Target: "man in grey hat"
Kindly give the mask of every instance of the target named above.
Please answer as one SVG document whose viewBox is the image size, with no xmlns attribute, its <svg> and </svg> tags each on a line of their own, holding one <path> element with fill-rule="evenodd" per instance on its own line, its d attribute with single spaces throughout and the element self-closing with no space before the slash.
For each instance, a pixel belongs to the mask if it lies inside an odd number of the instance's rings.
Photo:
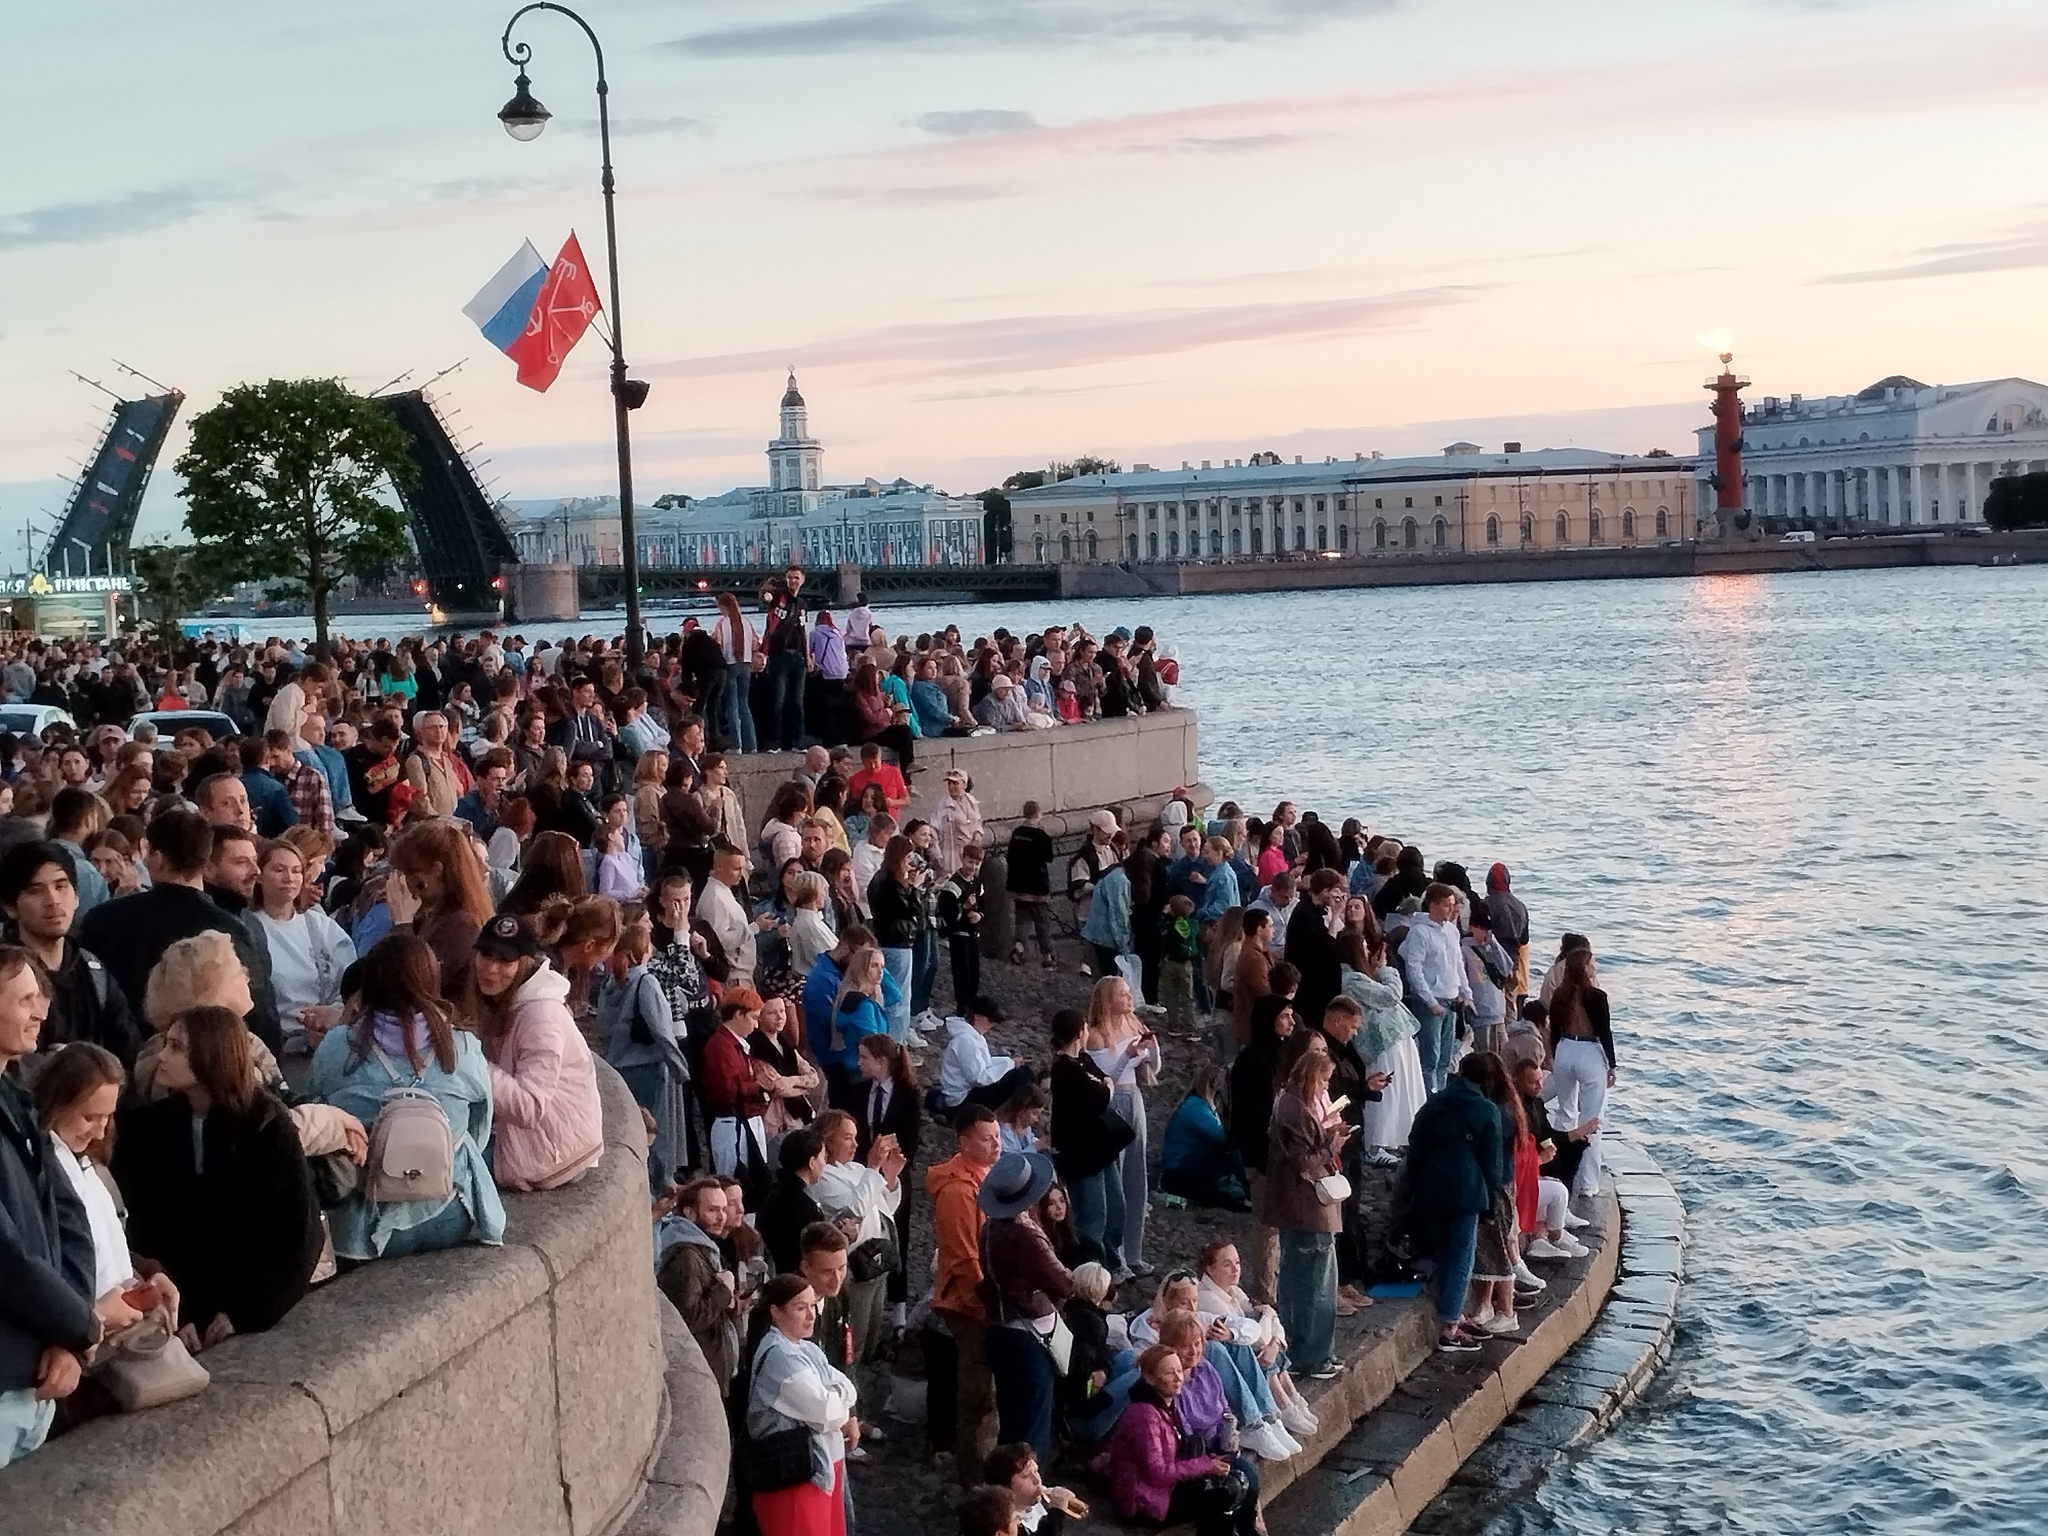
<svg viewBox="0 0 2048 1536">
<path fill-rule="evenodd" d="M 1073 1295 L 1074 1282 L 1034 1215 L 1034 1208 L 1054 1180 L 1052 1159 L 1040 1153 L 1006 1153 L 990 1169 L 976 1192 L 976 1205 L 987 1219 L 980 1237 L 983 1277 L 979 1288 L 986 1315 L 985 1355 L 994 1380 L 1000 1443 L 1028 1442 L 1043 1462 L 1050 1457 L 1054 1392 L 1060 1367 L 1054 1355 L 1071 1346 L 1071 1336 L 1062 1340 L 1058 1308 Z"/>
</svg>

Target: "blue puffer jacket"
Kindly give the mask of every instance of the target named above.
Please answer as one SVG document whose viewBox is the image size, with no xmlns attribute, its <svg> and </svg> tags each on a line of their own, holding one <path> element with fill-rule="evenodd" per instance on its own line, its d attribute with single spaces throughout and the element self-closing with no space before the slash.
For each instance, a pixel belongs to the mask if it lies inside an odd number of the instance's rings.
<svg viewBox="0 0 2048 1536">
<path fill-rule="evenodd" d="M 29 1093 L 10 1077 L 0 1080 L 0 1392 L 34 1387 L 43 1350 L 53 1343 L 83 1353 L 99 1331 L 93 1311 L 94 1247 L 87 1216 L 62 1169 L 57 1166 L 52 1141 L 38 1129 Z"/>
</svg>

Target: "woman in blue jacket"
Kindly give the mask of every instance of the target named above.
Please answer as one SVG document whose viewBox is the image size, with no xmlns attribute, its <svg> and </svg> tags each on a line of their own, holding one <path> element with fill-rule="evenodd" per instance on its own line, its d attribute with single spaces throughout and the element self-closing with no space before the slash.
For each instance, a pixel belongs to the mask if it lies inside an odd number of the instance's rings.
<svg viewBox="0 0 2048 1536">
<path fill-rule="evenodd" d="M 1244 1162 L 1226 1133 L 1214 1103 L 1221 1069 L 1212 1062 L 1198 1067 L 1189 1091 L 1170 1119 L 1164 1135 L 1161 1156 L 1161 1190 L 1205 1207 L 1250 1211 Z"/>
<path fill-rule="evenodd" d="M 858 1052 L 861 1039 L 870 1034 L 889 1034 L 888 1013 L 900 1004 L 902 992 L 895 976 L 885 966 L 881 949 L 869 945 L 856 952 L 847 962 L 832 1010 L 831 1057 L 843 1066 L 849 1083 L 859 1078 Z"/>
<path fill-rule="evenodd" d="M 507 1217 L 484 1156 L 491 1134 L 492 1103 L 489 1072 L 481 1043 L 473 1033 L 453 1030 L 451 1009 L 439 994 L 440 965 L 429 945 L 411 934 L 392 934 L 379 941 L 365 957 L 351 1024 L 329 1031 L 314 1054 L 306 1092 L 353 1114 L 366 1127 L 373 1127 L 387 1097 L 395 1088 L 420 1088 L 431 1094 L 447 1119 L 453 1143 L 453 1194 L 443 1199 L 377 1202 L 361 1187 L 328 1212 L 336 1258 L 358 1262 L 446 1248 L 471 1240 L 492 1246 L 502 1242 Z"/>
</svg>

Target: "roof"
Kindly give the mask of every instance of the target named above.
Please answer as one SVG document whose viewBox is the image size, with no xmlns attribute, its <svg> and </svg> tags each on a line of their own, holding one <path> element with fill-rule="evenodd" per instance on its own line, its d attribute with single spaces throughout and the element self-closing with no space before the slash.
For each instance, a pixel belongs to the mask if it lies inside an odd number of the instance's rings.
<svg viewBox="0 0 2048 1536">
<path fill-rule="evenodd" d="M 1860 401 L 1873 401 L 1885 399 L 1888 390 L 1915 391 L 1927 389 L 1928 385 L 1904 375 L 1891 375 L 1858 392 L 1855 398 Z"/>
<path fill-rule="evenodd" d="M 794 407 L 801 408 L 805 406 L 805 402 L 797 386 L 793 370 L 789 373 L 786 391 L 780 402 L 780 408 L 785 409 Z"/>
</svg>

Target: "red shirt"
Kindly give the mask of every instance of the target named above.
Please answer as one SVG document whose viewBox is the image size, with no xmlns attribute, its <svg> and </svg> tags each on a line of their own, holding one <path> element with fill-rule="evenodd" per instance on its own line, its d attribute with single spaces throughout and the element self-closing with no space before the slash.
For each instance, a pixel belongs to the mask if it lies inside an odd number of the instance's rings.
<svg viewBox="0 0 2048 1536">
<path fill-rule="evenodd" d="M 894 765 L 884 762 L 871 770 L 864 768 L 853 773 L 848 782 L 847 803 L 857 805 L 866 785 L 871 782 L 879 786 L 886 801 L 892 806 L 906 803 L 910 795 L 901 773 Z"/>
<path fill-rule="evenodd" d="M 714 1118 L 733 1116 L 748 1118 L 760 1114 L 765 1107 L 766 1097 L 758 1085 L 750 1055 L 741 1040 L 728 1028 L 722 1025 L 704 1047 L 701 1093 L 706 1106 Z"/>
</svg>

